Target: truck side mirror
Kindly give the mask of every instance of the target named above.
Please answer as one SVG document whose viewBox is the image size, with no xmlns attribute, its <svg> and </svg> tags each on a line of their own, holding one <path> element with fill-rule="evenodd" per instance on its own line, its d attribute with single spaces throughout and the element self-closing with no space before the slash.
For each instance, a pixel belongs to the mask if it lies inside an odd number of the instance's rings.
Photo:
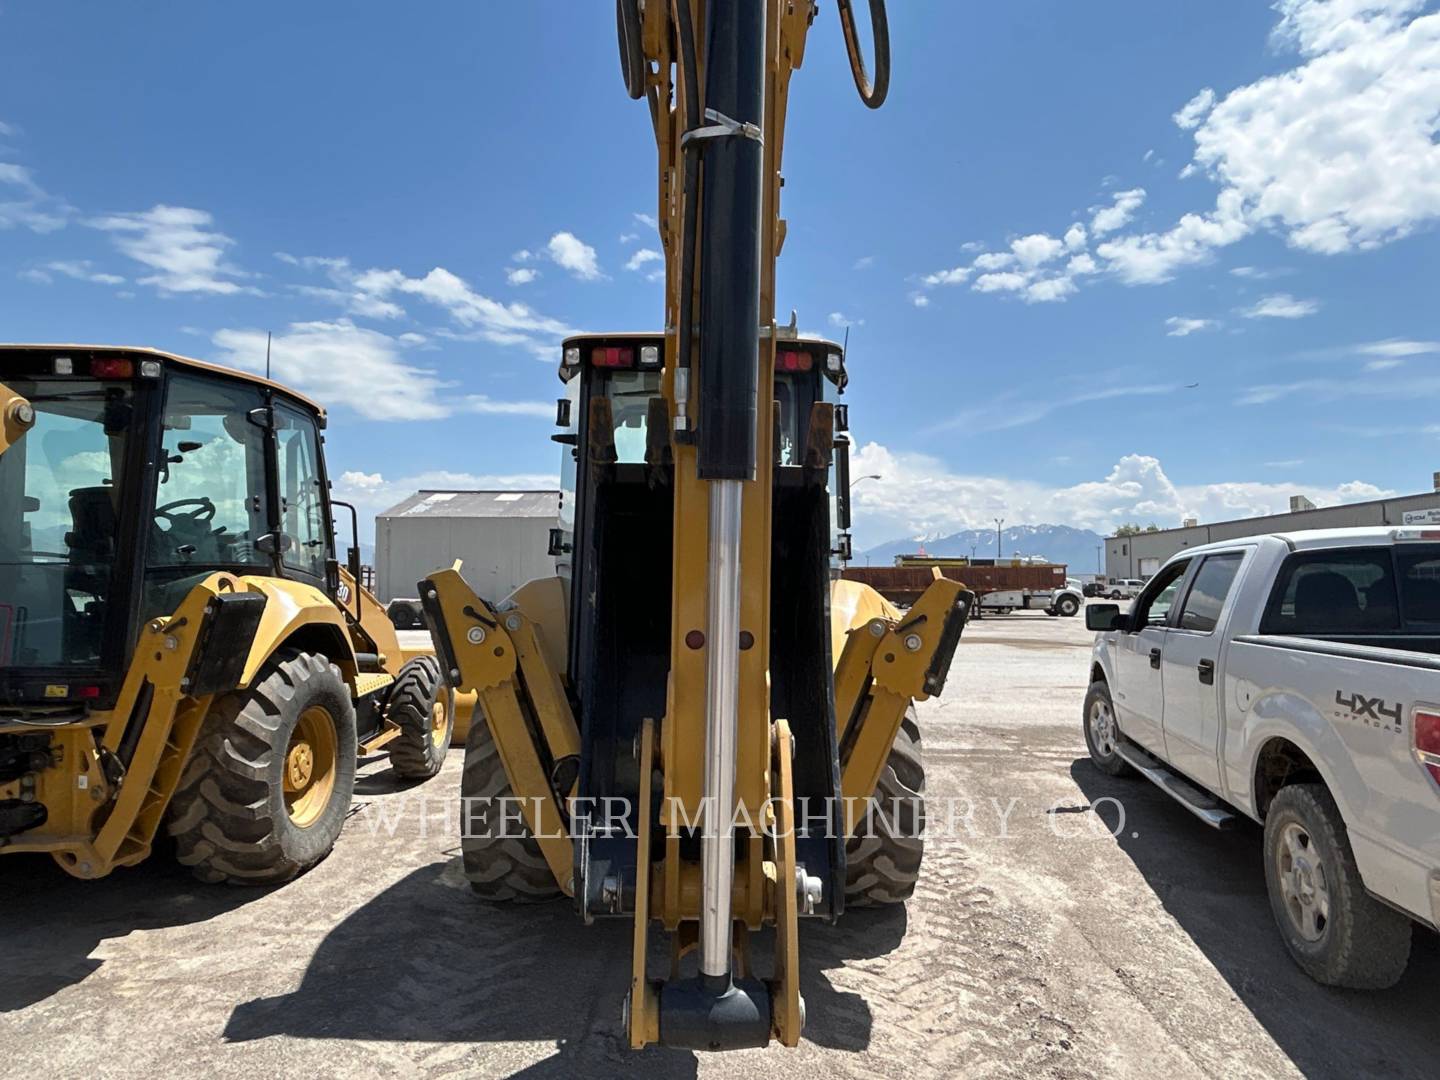
<svg viewBox="0 0 1440 1080">
<path fill-rule="evenodd" d="M 1086 607 L 1086 626 L 1088 630 L 1098 632 L 1121 631 L 1128 630 L 1127 621 L 1117 604 L 1094 604 Z"/>
</svg>

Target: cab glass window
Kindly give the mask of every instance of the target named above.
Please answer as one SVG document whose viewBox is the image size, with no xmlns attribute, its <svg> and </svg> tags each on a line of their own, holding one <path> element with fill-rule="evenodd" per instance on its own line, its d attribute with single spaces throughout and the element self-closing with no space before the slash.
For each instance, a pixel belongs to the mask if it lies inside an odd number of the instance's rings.
<svg viewBox="0 0 1440 1080">
<path fill-rule="evenodd" d="M 1440 549 L 1431 546 L 1416 550 L 1397 547 L 1396 556 L 1404 621 L 1407 625 L 1440 623 Z"/>
<path fill-rule="evenodd" d="M 1137 608 L 1138 624 L 1142 626 L 1164 626 L 1168 621 L 1170 612 L 1175 603 L 1180 585 L 1189 564 L 1188 561 L 1172 565 L 1162 570 L 1139 600 Z"/>
<path fill-rule="evenodd" d="M 611 403 L 614 442 L 618 463 L 644 464 L 647 445 L 647 428 L 649 401 L 660 393 L 660 373 L 652 371 L 615 371 L 608 376 L 606 391 Z"/>
<path fill-rule="evenodd" d="M 1180 614 L 1179 625 L 1181 629 L 1207 633 L 1214 631 L 1243 559 L 1243 553 L 1208 556 L 1200 566 Z"/>
<path fill-rule="evenodd" d="M 300 410 L 278 402 L 274 410 L 278 455 L 281 532 L 288 540 L 282 558 L 284 567 L 318 579 L 324 577 L 328 549 L 326 530 L 323 482 L 319 465 L 319 439 L 314 417 Z"/>
<path fill-rule="evenodd" d="M 1291 555 L 1282 566 L 1262 624 L 1261 633 L 1314 636 L 1368 634 L 1398 631 L 1401 620 L 1390 548 L 1379 548 L 1305 552 Z"/>
</svg>

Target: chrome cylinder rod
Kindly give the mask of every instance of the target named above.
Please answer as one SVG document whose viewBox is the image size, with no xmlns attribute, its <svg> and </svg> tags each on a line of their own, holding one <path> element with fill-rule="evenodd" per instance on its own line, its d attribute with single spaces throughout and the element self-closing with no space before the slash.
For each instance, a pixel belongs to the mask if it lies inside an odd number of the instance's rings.
<svg viewBox="0 0 1440 1080">
<path fill-rule="evenodd" d="M 706 737 L 702 803 L 704 822 L 701 844 L 702 873 L 701 884 L 700 971 L 705 976 L 724 977 L 730 975 L 732 946 L 732 888 L 734 873 L 733 831 L 738 731 L 740 576 L 742 481 L 719 480 L 710 482 L 710 530 L 708 572 L 708 612 L 706 702 Z"/>
</svg>

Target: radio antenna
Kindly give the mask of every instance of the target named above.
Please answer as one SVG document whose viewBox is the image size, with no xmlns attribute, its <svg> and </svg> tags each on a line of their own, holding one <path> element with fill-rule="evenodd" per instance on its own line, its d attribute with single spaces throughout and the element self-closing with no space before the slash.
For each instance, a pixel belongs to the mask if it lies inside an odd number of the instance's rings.
<svg viewBox="0 0 1440 1080">
<path fill-rule="evenodd" d="M 265 376 L 268 381 L 271 376 L 271 341 L 272 335 L 270 331 L 267 331 L 267 342 L 266 353 Z"/>
</svg>

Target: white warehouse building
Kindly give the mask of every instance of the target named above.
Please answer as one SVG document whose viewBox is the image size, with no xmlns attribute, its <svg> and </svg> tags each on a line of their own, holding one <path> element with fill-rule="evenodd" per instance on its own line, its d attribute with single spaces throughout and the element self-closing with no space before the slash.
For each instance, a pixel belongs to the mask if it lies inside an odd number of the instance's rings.
<svg viewBox="0 0 1440 1080">
<path fill-rule="evenodd" d="M 417 583 L 431 572 L 462 560 L 462 575 L 479 596 L 495 603 L 528 581 L 555 574 L 555 559 L 549 555 L 549 530 L 559 525 L 559 491 L 534 491 L 423 490 L 376 516 L 375 570 L 377 595 L 382 602 L 417 596 Z"/>
</svg>

